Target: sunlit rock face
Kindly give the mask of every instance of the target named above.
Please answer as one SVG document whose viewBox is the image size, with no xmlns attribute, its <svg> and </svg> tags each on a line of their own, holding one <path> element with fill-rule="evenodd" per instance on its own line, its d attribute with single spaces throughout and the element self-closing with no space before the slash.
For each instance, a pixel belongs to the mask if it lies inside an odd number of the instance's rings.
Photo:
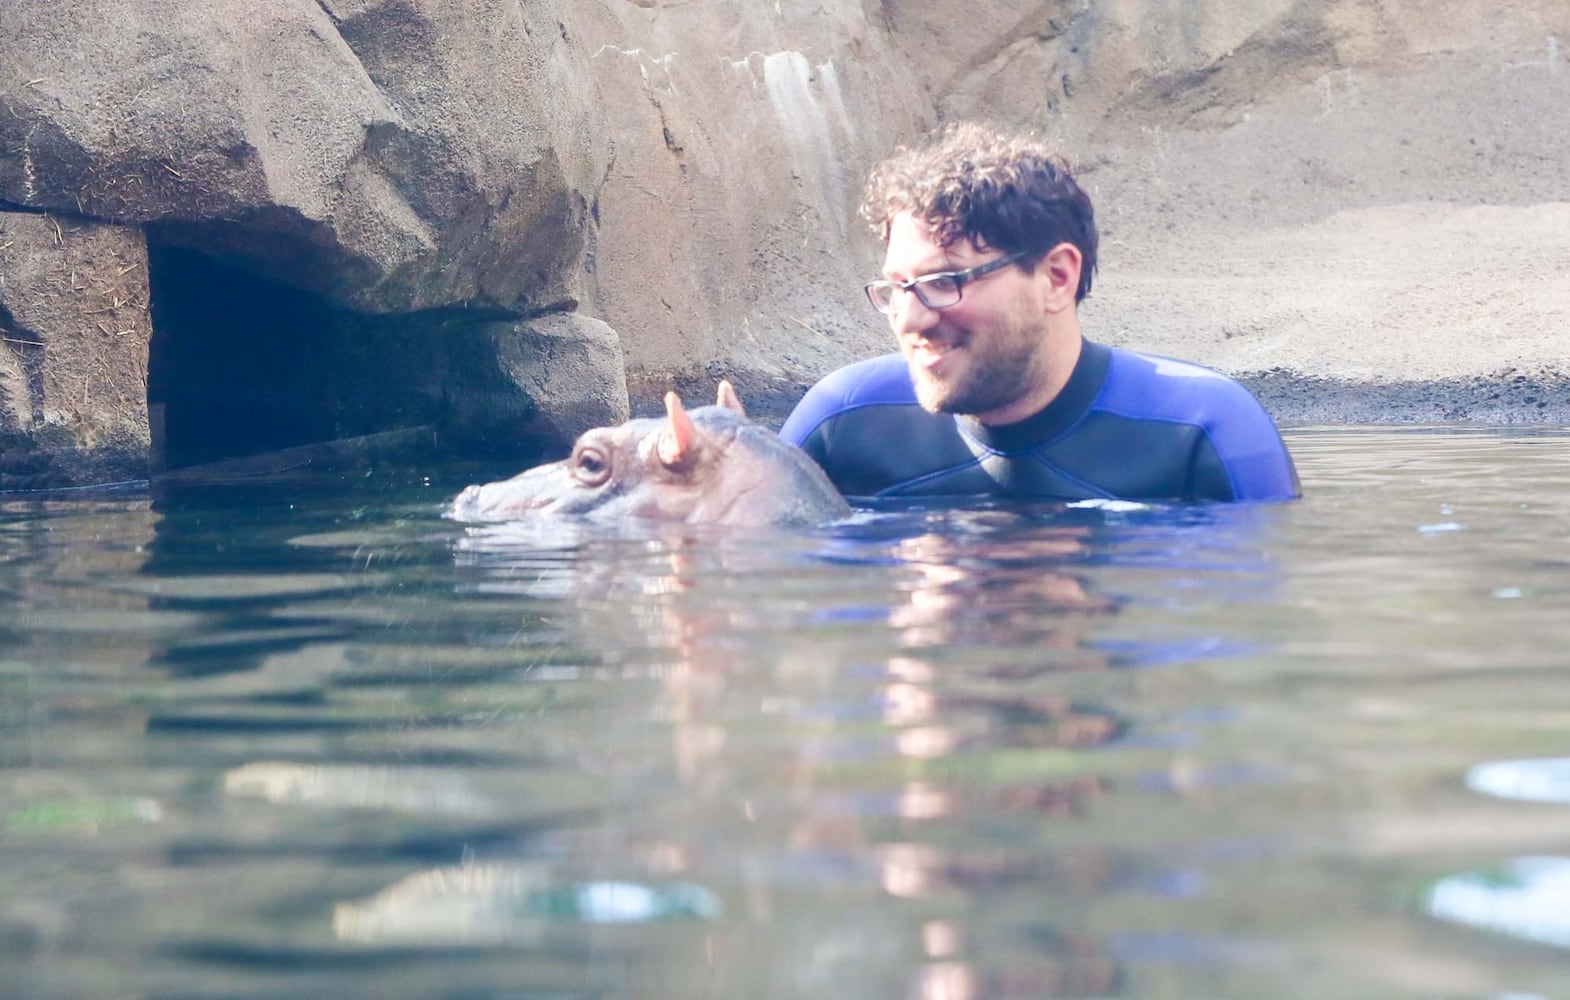
<svg viewBox="0 0 1570 1000">
<path fill-rule="evenodd" d="M 160 238 L 245 260 L 270 276 L 322 294 L 335 304 L 372 312 L 404 311 L 466 303 L 511 308 L 560 302 L 582 243 L 588 198 L 605 158 L 590 130 L 584 72 L 563 39 L 550 3 L 290 2 L 257 5 L 228 0 L 81 0 L 66 3 L 20 0 L 0 7 L 0 62 L 7 76 L 0 117 L 0 198 L 17 205 L 154 226 Z"/>
<path fill-rule="evenodd" d="M 139 230 L 69 218 L 0 211 L 0 424 L 0 490 L 28 490 L 74 481 L 115 481 L 145 477 L 149 432 L 146 404 L 147 355 L 151 335 L 145 242 Z"/>
<path fill-rule="evenodd" d="M 1376 294 L 1315 296 L 1341 304 L 1332 317 L 1281 284 L 1187 298 L 1145 277 L 1179 271 L 1201 256 L 1222 280 L 1259 281 L 1257 262 L 1281 258 L 1278 235 L 1330 224 L 1316 244 L 1404 224 L 1377 214 L 1337 230 L 1338 213 L 1407 204 L 1537 206 L 1569 191 L 1570 8 L 1559 0 L 1524 0 L 1501 12 L 1458 0 L 1329 0 L 1326 4 L 1051 0 L 973 4 L 960 19 L 945 0 L 760 0 L 740 5 L 624 0 L 535 0 L 522 4 L 424 0 L 196 0 L 12 0 L 0 5 L 0 209 L 125 227 L 157 248 L 194 252 L 317 300 L 350 339 L 364 334 L 390 366 L 422 377 L 395 381 L 369 415 L 331 414 L 316 423 L 345 434 L 412 423 L 487 425 L 471 400 L 491 399 L 499 417 L 536 410 L 570 439 L 576 418 L 537 393 L 540 371 L 502 391 L 464 381 L 473 363 L 450 364 L 443 340 L 500 344 L 494 326 L 574 313 L 608 325 L 620 349 L 593 351 L 601 423 L 634 404 L 729 377 L 767 419 L 827 368 L 886 348 L 887 333 L 858 290 L 879 265 L 879 247 L 855 217 L 861 182 L 872 162 L 941 121 L 974 116 L 1043 130 L 1076 166 L 1098 204 L 1107 279 L 1090 304 L 1093 333 L 1244 374 L 1283 366 L 1341 375 L 1460 355 L 1442 345 L 1410 347 L 1442 326 L 1401 298 L 1421 282 L 1400 274 Z M 1512 361 L 1538 361 L 1522 337 L 1566 318 L 1540 288 L 1530 315 L 1496 300 L 1463 328 L 1510 330 Z M 353 368 L 353 348 L 310 359 L 343 399 L 365 399 L 376 377 Z M 1372 359 L 1343 332 L 1360 324 L 1380 327 L 1374 346 L 1407 343 L 1406 351 Z M 17 419 L 18 433 L 46 451 L 36 416 Z M 1420 251 L 1455 227 L 1428 219 Z M 16 311 L 17 292 L 0 284 L 0 321 Z M 8 385 L 25 363 L 8 343 Z M 54 252 L 19 240 L 6 254 Z"/>
</svg>

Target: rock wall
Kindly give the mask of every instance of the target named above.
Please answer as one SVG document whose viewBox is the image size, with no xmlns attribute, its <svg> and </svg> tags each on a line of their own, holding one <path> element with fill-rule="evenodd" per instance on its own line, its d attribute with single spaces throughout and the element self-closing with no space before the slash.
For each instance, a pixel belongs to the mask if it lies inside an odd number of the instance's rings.
<svg viewBox="0 0 1570 1000">
<path fill-rule="evenodd" d="M 157 248 L 184 248 L 321 300 L 325 309 L 427 331 L 404 365 L 428 368 L 446 352 L 430 342 L 468 315 L 477 326 L 575 310 L 593 188 L 603 174 L 608 139 L 594 125 L 589 63 L 569 44 L 553 3 L 436 2 L 425 0 L 299 0 L 258 5 L 229 0 L 9 0 L 0 7 L 0 207 L 115 226 Z M 26 421 L 7 451 L 25 465 L 59 449 L 37 419 Z M 171 423 L 200 421 L 216 411 L 176 396 L 162 416 Z M 244 387 L 237 396 L 279 394 L 278 409 L 287 409 L 298 380 Z M 626 415 L 625 389 L 615 388 L 595 411 L 601 420 Z M 441 419 L 414 398 L 381 406 L 386 413 Z M 153 361 L 201 353 L 152 345 Z M 301 352 L 296 367 L 321 365 L 329 354 Z M 52 370 L 56 352 L 45 347 L 35 364 Z M 150 431 L 143 416 L 139 435 L 144 467 Z M 154 372 L 155 381 L 176 381 L 196 374 Z M 342 385 L 355 373 L 340 372 L 318 382 Z M 509 415 L 529 408 L 522 397 L 503 409 Z M 221 310 L 200 305 L 194 312 L 223 319 Z M 56 479 L 80 478 L 55 462 Z M 0 288 L 0 303 L 15 312 L 11 294 Z M 493 432 L 515 429 L 504 415 Z M 136 465 L 134 441 L 123 458 Z M 261 370 L 283 371 L 285 358 Z M 441 393 L 462 398 L 464 385 Z"/>
<path fill-rule="evenodd" d="M 174 302 L 171 313 L 209 317 L 117 339 L 101 356 L 117 379 L 82 397 L 68 341 L 93 354 L 93 315 L 66 321 L 80 292 L 36 278 L 68 252 L 44 239 L 51 224 L 119 249 L 90 262 L 98 279 L 149 246 L 155 269 L 190 252 L 321 304 L 324 350 L 296 331 L 275 343 L 296 364 L 332 368 L 311 384 L 332 395 L 315 427 L 346 433 L 419 422 L 493 449 L 620 417 L 675 384 L 707 396 L 717 375 L 735 379 L 758 410 L 776 414 L 830 366 L 886 349 L 887 334 L 858 291 L 880 254 L 853 214 L 870 163 L 943 119 L 983 117 L 1042 130 L 1061 146 L 1095 196 L 1105 236 L 1101 280 L 1084 316 L 1091 336 L 1193 358 L 1253 379 L 1288 419 L 1314 414 L 1291 387 L 1328 381 L 1360 389 L 1526 372 L 1537 390 L 1563 382 L 1556 348 L 1570 316 L 1563 203 L 1570 201 L 1570 7 L 1561 0 L 1518 0 L 1496 10 L 1460 0 L 1262 0 L 1249 4 L 1135 0 L 997 0 L 956 10 L 947 0 L 539 0 L 501 4 L 479 0 L 9 0 L 0 6 L 0 202 L 12 244 L 0 259 L 0 404 L 6 463 L 80 481 L 96 461 L 133 469 L 153 439 L 145 417 L 120 401 L 153 360 L 155 383 L 196 378 L 169 359 L 201 353 L 157 338 L 203 338 L 232 321 L 213 303 Z M 228 289 L 154 277 L 153 287 L 224 301 Z M 568 342 L 581 348 L 575 365 L 536 366 Z M 40 308 L 75 332 L 41 334 Z M 252 396 L 294 392 L 259 376 Z M 237 370 L 287 371 L 287 356 Z M 1479 416 L 1465 404 L 1440 416 Z"/>
<path fill-rule="evenodd" d="M 152 227 L 157 238 L 227 255 L 344 306 L 372 312 L 406 311 L 454 304 L 542 307 L 563 301 L 585 233 L 586 189 L 596 181 L 604 158 L 584 96 L 590 82 L 567 50 L 551 3 L 503 4 L 422 0 L 297 0 L 259 5 L 235 0 L 12 0 L 0 7 L 0 46 L 5 114 L 0 115 L 0 196 L 13 204 Z"/>
<path fill-rule="evenodd" d="M 149 440 L 146 412 L 147 357 L 152 327 L 148 309 L 147 252 L 139 231 L 42 215 L 0 212 L 0 425 L 0 490 L 27 489 L 59 482 L 106 482 L 143 477 Z"/>
</svg>

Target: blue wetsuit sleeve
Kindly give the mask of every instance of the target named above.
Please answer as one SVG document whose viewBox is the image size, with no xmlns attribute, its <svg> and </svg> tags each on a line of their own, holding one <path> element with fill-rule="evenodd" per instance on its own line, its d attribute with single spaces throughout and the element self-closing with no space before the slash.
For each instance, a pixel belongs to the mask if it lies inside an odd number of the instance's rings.
<svg viewBox="0 0 1570 1000">
<path fill-rule="evenodd" d="M 1227 406 L 1207 422 L 1207 436 L 1225 468 L 1230 484 L 1233 499 L 1262 501 L 1291 499 L 1300 496 L 1301 490 L 1294 464 L 1272 419 L 1264 408 L 1247 388 L 1233 381 Z"/>
<path fill-rule="evenodd" d="M 899 355 L 885 355 L 846 366 L 827 375 L 809 390 L 793 410 L 780 430 L 780 437 L 803 448 L 816 431 L 824 427 L 837 415 L 866 406 L 915 403 L 904 361 Z"/>
<path fill-rule="evenodd" d="M 1271 417 L 1245 387 L 1233 382 L 1226 407 L 1209 415 L 1203 424 L 1209 452 L 1208 460 L 1200 458 L 1194 472 L 1197 497 L 1253 501 L 1284 500 L 1300 496 L 1300 486 L 1293 462 Z M 1205 480 L 1222 480 L 1210 488 L 1200 486 Z M 1219 470 L 1210 464 L 1219 462 Z"/>
<path fill-rule="evenodd" d="M 784 440 L 799 447 L 803 447 L 809 435 L 840 409 L 840 403 L 825 386 L 824 382 L 819 382 L 810 389 L 797 404 L 780 429 L 779 436 Z"/>
<path fill-rule="evenodd" d="M 1115 350 L 1109 377 L 1095 408 L 1137 420 L 1164 421 L 1193 426 L 1203 433 L 1204 443 L 1191 457 L 1188 485 L 1182 494 L 1193 500 L 1285 500 L 1301 495 L 1294 464 L 1270 415 L 1246 387 L 1230 377 L 1190 363 Z"/>
<path fill-rule="evenodd" d="M 1294 463 L 1278 435 L 1275 446 L 1241 457 L 1235 456 L 1228 462 L 1228 469 L 1233 485 L 1233 498 L 1239 500 L 1283 500 L 1297 498 L 1302 494 Z"/>
</svg>

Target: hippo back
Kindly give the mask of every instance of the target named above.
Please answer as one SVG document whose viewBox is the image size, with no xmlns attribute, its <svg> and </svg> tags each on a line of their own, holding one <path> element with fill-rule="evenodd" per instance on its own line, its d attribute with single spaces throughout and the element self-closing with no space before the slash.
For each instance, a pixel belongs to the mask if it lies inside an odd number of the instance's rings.
<svg viewBox="0 0 1570 1000">
<path fill-rule="evenodd" d="M 733 410 L 718 406 L 706 406 L 689 411 L 695 425 L 721 443 L 725 452 L 715 488 L 732 497 L 723 516 L 714 520 L 739 524 L 820 524 L 847 516 L 851 509 L 818 464 L 797 447 Z"/>
</svg>

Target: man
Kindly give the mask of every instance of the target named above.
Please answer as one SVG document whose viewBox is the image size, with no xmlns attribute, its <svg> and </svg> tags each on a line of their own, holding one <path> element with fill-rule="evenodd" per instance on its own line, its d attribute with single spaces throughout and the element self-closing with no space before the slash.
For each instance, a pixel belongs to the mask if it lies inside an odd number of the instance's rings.
<svg viewBox="0 0 1570 1000">
<path fill-rule="evenodd" d="M 924 146 L 903 150 L 872 172 L 861 211 L 887 245 L 882 278 L 865 286 L 870 303 L 887 317 L 901 351 L 834 371 L 807 392 L 780 432 L 807 451 L 846 495 L 892 497 L 984 495 L 1024 499 L 1275 500 L 1299 495 L 1296 471 L 1272 420 L 1248 390 L 1228 377 L 1197 366 L 1101 345 L 1083 339 L 1076 309 L 1090 290 L 1098 241 L 1090 200 L 1043 144 L 971 124 L 952 126 Z"/>
</svg>

